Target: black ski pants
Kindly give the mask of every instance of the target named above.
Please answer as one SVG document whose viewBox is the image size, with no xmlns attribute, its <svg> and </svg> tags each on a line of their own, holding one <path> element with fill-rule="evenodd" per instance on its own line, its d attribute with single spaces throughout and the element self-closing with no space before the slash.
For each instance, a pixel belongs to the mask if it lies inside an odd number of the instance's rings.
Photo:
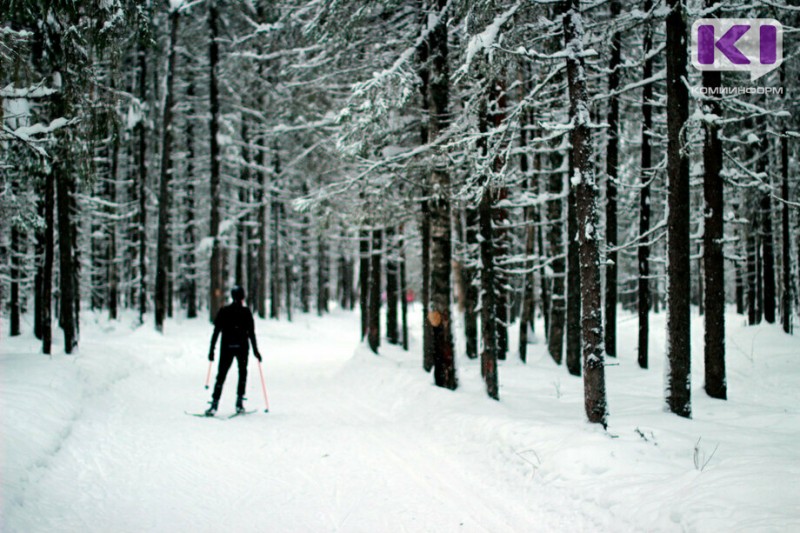
<svg viewBox="0 0 800 533">
<path fill-rule="evenodd" d="M 220 399 L 225 379 L 235 357 L 237 361 L 239 372 L 237 395 L 241 397 L 245 394 L 247 374 L 248 352 L 241 350 L 233 350 L 222 347 L 220 351 L 218 371 L 216 382 L 212 398 L 215 402 Z"/>
</svg>

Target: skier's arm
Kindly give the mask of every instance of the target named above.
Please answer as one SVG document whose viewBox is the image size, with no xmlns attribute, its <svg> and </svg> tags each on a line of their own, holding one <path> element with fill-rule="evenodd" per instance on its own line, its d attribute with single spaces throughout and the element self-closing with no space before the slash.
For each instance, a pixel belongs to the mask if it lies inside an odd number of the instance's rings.
<svg viewBox="0 0 800 533">
<path fill-rule="evenodd" d="M 248 318 L 249 322 L 249 338 L 254 351 L 254 354 L 258 361 L 260 362 L 262 359 L 261 355 L 258 349 L 254 329 L 254 322 L 253 318 L 252 313 L 250 313 Z"/>
</svg>

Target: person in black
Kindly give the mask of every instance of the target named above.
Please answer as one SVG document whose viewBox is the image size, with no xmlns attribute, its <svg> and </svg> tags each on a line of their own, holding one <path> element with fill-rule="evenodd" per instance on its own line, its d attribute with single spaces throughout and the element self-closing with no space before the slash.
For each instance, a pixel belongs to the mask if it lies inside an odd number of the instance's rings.
<svg viewBox="0 0 800 533">
<path fill-rule="evenodd" d="M 211 407 L 204 413 L 208 416 L 214 416 L 217 410 L 219 401 L 226 376 L 235 357 L 237 361 L 239 372 L 236 407 L 236 412 L 244 412 L 243 403 L 246 385 L 249 348 L 248 342 L 252 345 L 255 357 L 260 363 L 262 359 L 257 346 L 254 328 L 254 320 L 251 311 L 244 305 L 245 293 L 242 287 L 236 286 L 231 291 L 233 302 L 219 310 L 214 322 L 214 328 L 209 355 L 209 361 L 214 361 L 215 344 L 221 332 L 222 336 L 220 347 L 220 357 L 216 382 L 212 396 Z"/>
</svg>

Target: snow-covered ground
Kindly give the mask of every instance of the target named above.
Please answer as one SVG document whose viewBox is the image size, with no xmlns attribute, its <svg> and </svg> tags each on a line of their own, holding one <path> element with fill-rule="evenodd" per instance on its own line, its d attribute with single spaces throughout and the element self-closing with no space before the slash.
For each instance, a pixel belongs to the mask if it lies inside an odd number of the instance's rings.
<svg viewBox="0 0 800 533">
<path fill-rule="evenodd" d="M 610 413 L 608 433 L 584 421 L 581 380 L 551 362 L 542 343 L 530 345 L 528 365 L 511 358 L 500 366 L 501 402 L 491 401 L 483 392 L 477 362 L 458 358 L 459 390 L 438 390 L 421 368 L 416 334 L 409 353 L 384 344 L 376 357 L 358 343 L 358 314 L 336 311 L 324 319 L 300 315 L 294 322 L 257 321 L 271 410 L 265 415 L 257 362 L 251 357 L 247 404 L 261 412 L 228 420 L 187 417 L 183 411 L 203 411 L 209 394 L 203 387 L 210 328 L 205 320 L 168 322 L 163 337 L 148 324 L 134 329 L 132 317 L 111 324 L 100 316 L 84 314 L 79 355 L 43 357 L 33 336 L 0 339 L 0 411 L 2 419 L 0 496 L 2 532 L 95 531 L 100 532 L 185 531 L 321 532 L 468 531 L 800 531 L 800 338 L 784 335 L 778 326 L 744 327 L 742 317 L 728 315 L 728 401 L 709 400 L 702 391 L 702 320 L 694 320 L 693 420 L 682 419 L 662 411 L 663 315 L 652 318 L 651 370 L 641 371 L 636 364 L 636 319 L 621 314 L 619 356 L 606 371 Z M 220 416 L 234 411 L 236 368 L 231 370 L 222 400 Z M 418 332 L 420 309 L 413 309 L 414 332 Z"/>
</svg>

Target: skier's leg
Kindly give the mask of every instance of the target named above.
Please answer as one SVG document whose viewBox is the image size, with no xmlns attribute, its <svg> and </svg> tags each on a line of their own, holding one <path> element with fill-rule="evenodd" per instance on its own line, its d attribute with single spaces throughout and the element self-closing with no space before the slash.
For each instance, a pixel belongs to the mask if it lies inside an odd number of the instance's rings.
<svg viewBox="0 0 800 533">
<path fill-rule="evenodd" d="M 243 397 L 245 393 L 246 387 L 247 372 L 248 356 L 247 352 L 240 352 L 236 354 L 239 372 L 239 378 L 237 392 L 238 397 Z"/>
<path fill-rule="evenodd" d="M 233 358 L 233 354 L 223 348 L 220 351 L 220 357 L 217 378 L 212 398 L 215 403 L 218 402 L 221 396 L 223 386 L 229 369 L 232 363 Z"/>
</svg>

